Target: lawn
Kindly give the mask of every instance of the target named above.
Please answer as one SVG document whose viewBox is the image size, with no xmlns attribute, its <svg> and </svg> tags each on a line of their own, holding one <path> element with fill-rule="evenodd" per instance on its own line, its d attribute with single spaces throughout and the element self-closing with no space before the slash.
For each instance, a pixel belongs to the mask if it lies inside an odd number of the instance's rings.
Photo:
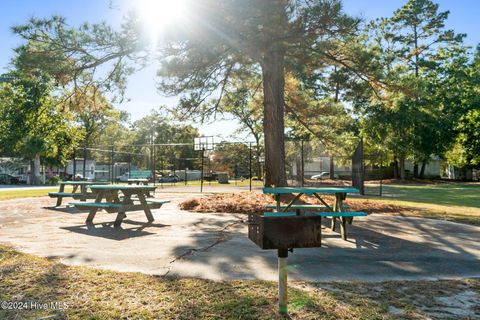
<svg viewBox="0 0 480 320">
<path fill-rule="evenodd" d="M 480 208 L 480 183 L 440 183 L 436 184 L 402 185 L 383 185 L 383 197 L 393 201 L 405 201 L 423 204 L 433 204 L 449 206 L 456 206 Z M 367 187 L 366 190 L 366 194 L 378 192 L 378 187 Z"/>
<path fill-rule="evenodd" d="M 366 196 L 368 200 L 374 202 L 387 203 L 400 206 L 407 209 L 402 214 L 444 219 L 476 225 L 480 225 L 480 184 L 476 183 L 430 183 L 424 184 L 404 185 L 400 184 L 383 185 L 383 197 L 373 196 Z M 370 186 L 366 188 L 366 194 L 371 194 L 378 193 L 378 187 L 372 187 Z"/>
<path fill-rule="evenodd" d="M 40 197 L 47 196 L 49 192 L 58 192 L 59 188 L 60 187 L 51 187 L 53 188 L 43 189 L 31 189 L 13 190 L 9 189 L 0 191 L 0 200 L 5 200 L 17 198 L 38 197 Z M 64 192 L 70 192 L 72 188 L 66 187 Z"/>
<path fill-rule="evenodd" d="M 21 253 L 0 245 L 0 301 L 20 302 L 24 305 L 57 303 L 62 309 L 10 310 L 0 307 L 0 319 L 120 319 L 278 319 L 276 302 L 277 288 L 275 282 L 243 280 L 217 282 L 193 278 L 158 277 L 139 273 L 123 273 L 83 267 L 68 267 L 56 261 Z M 480 310 L 476 299 L 480 298 L 480 279 L 429 281 L 395 281 L 379 283 L 316 283 L 292 282 L 289 291 L 289 309 L 291 319 L 399 319 L 418 319 L 439 318 L 472 319 Z M 450 302 L 459 300 L 457 304 Z"/>
<path fill-rule="evenodd" d="M 206 186 L 241 186 L 248 187 L 250 183 L 248 178 L 243 180 L 244 181 L 239 180 L 235 181 L 236 180 L 229 180 L 229 184 L 221 184 L 217 182 L 219 181 L 204 181 L 203 185 Z M 163 183 L 161 184 L 157 183 L 158 186 L 162 186 L 161 185 L 170 187 L 171 186 L 200 186 L 201 184 L 200 180 L 194 180 L 190 181 L 187 181 L 187 184 L 183 181 L 175 183 L 176 184 L 170 183 Z M 263 181 L 256 180 L 252 180 L 252 186 L 255 187 L 263 187 Z"/>
</svg>

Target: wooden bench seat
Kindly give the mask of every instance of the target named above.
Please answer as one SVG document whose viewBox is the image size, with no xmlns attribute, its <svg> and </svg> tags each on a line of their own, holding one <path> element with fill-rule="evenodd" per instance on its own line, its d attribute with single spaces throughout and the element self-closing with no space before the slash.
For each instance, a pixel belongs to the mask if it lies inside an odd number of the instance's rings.
<svg viewBox="0 0 480 320">
<path fill-rule="evenodd" d="M 264 217 L 282 217 L 293 216 L 297 216 L 297 213 L 295 212 L 265 212 L 264 215 Z"/>
<path fill-rule="evenodd" d="M 367 213 L 363 212 L 305 212 L 306 217 L 307 216 L 315 216 L 328 217 L 350 217 L 367 216 Z M 264 215 L 266 217 L 287 216 L 294 216 L 298 214 L 295 212 L 265 212 Z"/>
<path fill-rule="evenodd" d="M 316 209 L 323 209 L 328 208 L 324 205 L 318 204 L 294 204 L 289 207 L 292 209 L 302 209 L 306 210 L 311 209 L 315 210 Z M 269 204 L 265 206 L 265 208 L 270 209 L 275 209 L 278 207 L 274 204 Z M 285 209 L 289 206 L 287 205 L 280 205 L 280 209 Z M 343 208 L 349 208 L 349 206 L 347 205 L 343 205 Z"/>
<path fill-rule="evenodd" d="M 169 202 L 171 201 L 167 200 L 154 199 L 149 198 L 145 201 L 149 204 L 162 204 L 171 203 Z"/>
<path fill-rule="evenodd" d="M 363 212 L 316 212 L 313 214 L 319 215 L 323 217 L 350 217 L 367 216 L 367 213 Z"/>
<path fill-rule="evenodd" d="M 68 204 L 78 207 L 98 208 L 105 209 L 117 209 L 123 206 L 122 204 L 114 203 L 105 203 L 87 202 L 71 202 Z"/>
<path fill-rule="evenodd" d="M 62 192 L 49 192 L 48 195 L 53 198 L 64 197 L 72 197 L 76 195 L 81 195 L 80 193 Z"/>
</svg>

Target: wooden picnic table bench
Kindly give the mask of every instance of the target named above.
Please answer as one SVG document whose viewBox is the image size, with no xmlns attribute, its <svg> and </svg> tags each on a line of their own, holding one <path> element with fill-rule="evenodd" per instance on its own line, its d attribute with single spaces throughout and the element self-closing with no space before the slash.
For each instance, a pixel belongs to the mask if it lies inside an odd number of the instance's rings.
<svg viewBox="0 0 480 320">
<path fill-rule="evenodd" d="M 119 227 L 126 216 L 126 211 L 132 211 L 143 210 L 149 223 L 154 221 L 154 219 L 150 209 L 159 209 L 163 204 L 171 202 L 167 200 L 153 199 L 146 199 L 147 196 L 150 191 L 154 191 L 156 187 L 152 186 L 130 185 L 91 185 L 90 188 L 95 195 L 95 202 L 75 202 L 71 204 L 80 209 L 88 209 L 89 213 L 85 223 L 92 223 L 95 216 L 98 210 L 104 210 L 110 213 L 118 212 L 114 224 L 115 227 Z M 123 197 L 119 194 L 123 194 Z"/>
<path fill-rule="evenodd" d="M 60 206 L 64 197 L 71 197 L 77 199 L 81 201 L 85 201 L 90 198 L 95 198 L 95 195 L 93 193 L 87 192 L 87 187 L 91 185 L 103 185 L 110 184 L 107 182 L 102 182 L 80 181 L 63 181 L 59 183 L 59 192 L 49 192 L 48 195 L 52 198 L 57 198 L 56 206 Z M 72 192 L 65 192 L 65 186 L 72 186 Z"/>
<path fill-rule="evenodd" d="M 366 216 L 366 213 L 362 212 L 349 212 L 345 210 L 349 207 L 342 202 L 346 199 L 347 193 L 356 193 L 360 192 L 356 188 L 334 187 L 278 187 L 274 188 L 264 188 L 263 193 L 275 195 L 276 205 L 268 205 L 265 207 L 270 208 L 273 206 L 277 212 L 289 212 L 290 208 L 296 210 L 295 214 L 300 215 L 304 212 L 304 214 L 315 214 L 322 217 L 327 217 L 331 218 L 331 229 L 335 232 L 337 217 L 340 221 L 341 236 L 343 240 L 347 239 L 346 223 L 352 224 L 354 216 Z M 296 202 L 303 194 L 310 196 L 314 196 L 322 203 L 318 205 L 302 204 L 297 204 Z M 281 195 L 295 194 L 295 197 L 286 205 L 281 205 Z M 326 202 L 321 196 L 329 194 L 335 195 L 335 201 L 333 205 Z M 311 210 L 318 210 L 318 209 L 323 210 L 319 212 Z"/>
</svg>

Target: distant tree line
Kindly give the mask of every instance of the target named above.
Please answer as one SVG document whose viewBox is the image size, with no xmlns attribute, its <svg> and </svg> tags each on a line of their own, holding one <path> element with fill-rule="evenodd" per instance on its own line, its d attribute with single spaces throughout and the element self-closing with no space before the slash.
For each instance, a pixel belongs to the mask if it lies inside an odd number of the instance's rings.
<svg viewBox="0 0 480 320">
<path fill-rule="evenodd" d="M 399 178 L 405 178 L 405 160 L 414 161 L 414 176 L 423 177 L 425 167 L 433 154 L 459 167 L 480 167 L 480 161 L 480 93 L 480 46 L 473 50 L 463 43 L 464 36 L 444 27 L 450 12 L 440 12 L 437 4 L 430 0 L 410 0 L 388 18 L 366 21 L 346 15 L 339 0 L 302 1 L 298 0 L 189 1 L 189 24 L 173 27 L 164 34 L 161 44 L 153 49 L 143 43 L 138 16 L 128 15 L 118 31 L 107 24 L 85 24 L 77 28 L 68 26 L 64 18 L 56 16 L 46 19 L 34 19 L 12 29 L 26 42 L 15 51 L 11 75 L 15 80 L 3 83 L 0 104 L 3 152 L 21 154 L 33 161 L 64 161 L 73 146 L 85 145 L 105 139 L 139 142 L 148 140 L 165 141 L 171 139 L 186 140 L 199 133 L 192 127 L 171 125 L 179 120 L 207 121 L 219 116 L 236 118 L 257 143 L 264 145 L 266 185 L 286 185 L 285 162 L 285 132 L 290 138 L 318 140 L 331 155 L 352 153 L 360 138 L 364 139 L 367 152 L 387 154 Z M 179 104 L 170 108 L 169 119 L 155 113 L 129 126 L 126 115 L 114 109 L 109 101 L 121 101 L 129 74 L 146 63 L 153 53 L 160 61 L 159 92 L 179 97 Z M 99 66 L 109 70 L 99 75 Z M 166 151 L 164 159 L 169 155 L 178 151 Z M 188 154 L 177 154 L 186 159 Z"/>
</svg>

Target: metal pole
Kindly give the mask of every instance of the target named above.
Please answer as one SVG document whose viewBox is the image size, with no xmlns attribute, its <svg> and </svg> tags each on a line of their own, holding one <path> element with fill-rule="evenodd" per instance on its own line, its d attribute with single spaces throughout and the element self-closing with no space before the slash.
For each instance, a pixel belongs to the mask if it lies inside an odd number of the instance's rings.
<svg viewBox="0 0 480 320">
<path fill-rule="evenodd" d="M 288 302 L 287 281 L 288 261 L 287 262 L 288 256 L 288 249 L 278 249 L 278 273 L 279 277 L 278 284 L 278 289 L 279 311 L 282 314 L 287 314 L 288 312 L 287 304 Z"/>
<path fill-rule="evenodd" d="M 301 185 L 303 188 L 304 184 L 304 142 L 305 141 L 301 140 Z"/>
<path fill-rule="evenodd" d="M 187 184 L 187 169 L 188 169 L 185 164 L 184 169 L 184 183 L 186 187 Z"/>
<path fill-rule="evenodd" d="M 132 156 L 130 155 L 129 154 L 128 161 L 128 179 L 130 179 L 131 175 L 131 160 Z"/>
<path fill-rule="evenodd" d="M 153 183 L 155 187 L 156 185 L 156 147 L 157 146 L 153 145 Z"/>
<path fill-rule="evenodd" d="M 204 150 L 206 149 L 202 148 L 201 153 L 201 189 L 200 191 L 202 194 L 203 190 L 203 185 L 204 169 Z"/>
<path fill-rule="evenodd" d="M 83 151 L 83 168 L 82 172 L 83 176 L 83 179 L 86 179 L 86 160 L 87 156 L 86 158 L 87 153 L 86 146 L 84 146 Z"/>
<path fill-rule="evenodd" d="M 249 172 L 250 176 L 249 187 L 249 191 L 252 191 L 252 145 L 250 141 L 249 146 Z"/>
<path fill-rule="evenodd" d="M 76 176 L 76 149 L 74 149 L 73 152 L 73 181 L 77 180 L 76 179 L 75 174 Z"/>
<path fill-rule="evenodd" d="M 383 188 L 383 156 L 381 157 L 380 170 L 380 186 L 379 195 L 382 196 Z"/>
<path fill-rule="evenodd" d="M 111 165 L 110 167 L 111 181 L 112 185 L 114 182 L 114 162 L 113 164 L 114 158 L 114 148 L 112 145 L 111 152 L 111 157 L 110 161 Z"/>
<path fill-rule="evenodd" d="M 150 155 L 149 159 L 150 165 L 150 169 L 152 177 L 154 176 L 153 167 L 153 141 L 152 143 L 153 138 L 152 137 L 151 143 L 149 147 Z"/>
</svg>

